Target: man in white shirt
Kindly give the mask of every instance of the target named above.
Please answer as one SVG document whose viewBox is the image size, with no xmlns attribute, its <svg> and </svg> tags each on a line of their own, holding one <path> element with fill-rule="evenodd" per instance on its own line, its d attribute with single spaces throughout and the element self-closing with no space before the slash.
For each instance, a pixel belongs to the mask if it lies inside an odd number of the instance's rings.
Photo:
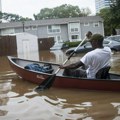
<svg viewBox="0 0 120 120">
<path fill-rule="evenodd" d="M 111 49 L 108 47 L 103 47 L 103 43 L 104 37 L 100 34 L 95 34 L 89 39 L 91 40 L 89 40 L 94 50 L 91 51 L 84 55 L 80 60 L 80 61 L 77 62 L 69 65 L 61 65 L 60 67 L 61 69 L 65 69 L 65 72 L 63 72 L 67 75 L 80 77 L 95 78 L 95 76 L 98 71 L 99 70 L 104 67 L 109 66 L 110 66 L 111 53 Z M 76 70 L 74 70 L 78 68 L 82 66 L 86 66 L 87 68 L 87 70 L 81 70 L 83 69 Z"/>
</svg>

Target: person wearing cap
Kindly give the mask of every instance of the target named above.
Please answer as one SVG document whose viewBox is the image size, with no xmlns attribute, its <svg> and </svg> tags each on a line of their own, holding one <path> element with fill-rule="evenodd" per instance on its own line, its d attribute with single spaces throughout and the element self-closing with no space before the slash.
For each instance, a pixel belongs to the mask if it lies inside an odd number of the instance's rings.
<svg viewBox="0 0 120 120">
<path fill-rule="evenodd" d="M 104 37 L 100 34 L 94 34 L 94 36 L 93 34 L 89 40 L 90 44 L 91 43 L 93 50 L 85 54 L 78 62 L 67 65 L 60 65 L 61 70 L 62 69 L 65 69 L 63 74 L 66 75 L 78 77 L 84 77 L 91 78 L 95 78 L 95 76 L 98 71 L 99 70 L 104 67 L 109 66 L 110 66 L 111 53 L 111 49 L 108 47 L 104 47 L 103 44 Z M 79 67 L 81 67 L 84 66 L 88 68 L 85 70 L 84 70 Z M 79 68 L 81 69 L 78 69 Z"/>
</svg>

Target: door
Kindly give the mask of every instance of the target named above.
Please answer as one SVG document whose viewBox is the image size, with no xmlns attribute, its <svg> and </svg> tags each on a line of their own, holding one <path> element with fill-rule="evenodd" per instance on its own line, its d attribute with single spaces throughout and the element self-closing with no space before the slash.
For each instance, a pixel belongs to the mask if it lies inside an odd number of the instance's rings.
<svg viewBox="0 0 120 120">
<path fill-rule="evenodd" d="M 24 40 L 22 41 L 23 47 L 23 55 L 25 59 L 31 58 L 30 57 L 30 51 L 29 40 Z"/>
</svg>

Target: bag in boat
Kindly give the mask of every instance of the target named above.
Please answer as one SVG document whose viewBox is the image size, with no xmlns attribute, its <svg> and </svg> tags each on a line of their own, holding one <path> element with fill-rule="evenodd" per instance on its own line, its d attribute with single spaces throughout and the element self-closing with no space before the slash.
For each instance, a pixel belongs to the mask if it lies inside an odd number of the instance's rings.
<svg viewBox="0 0 120 120">
<path fill-rule="evenodd" d="M 42 66 L 38 65 L 40 64 L 34 63 L 33 64 L 29 64 L 23 68 L 26 68 L 24 69 L 31 70 L 41 72 L 48 73 L 52 73 L 53 71 L 51 64 L 47 64 L 47 63 Z"/>
</svg>

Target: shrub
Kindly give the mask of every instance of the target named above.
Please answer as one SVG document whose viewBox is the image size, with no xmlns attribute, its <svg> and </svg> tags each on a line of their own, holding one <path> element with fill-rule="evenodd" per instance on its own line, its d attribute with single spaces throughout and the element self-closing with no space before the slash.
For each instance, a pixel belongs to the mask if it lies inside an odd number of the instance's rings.
<svg viewBox="0 0 120 120">
<path fill-rule="evenodd" d="M 80 41 L 75 41 L 77 42 L 65 42 L 66 45 L 68 45 L 68 47 L 77 47 L 80 43 Z"/>
</svg>

